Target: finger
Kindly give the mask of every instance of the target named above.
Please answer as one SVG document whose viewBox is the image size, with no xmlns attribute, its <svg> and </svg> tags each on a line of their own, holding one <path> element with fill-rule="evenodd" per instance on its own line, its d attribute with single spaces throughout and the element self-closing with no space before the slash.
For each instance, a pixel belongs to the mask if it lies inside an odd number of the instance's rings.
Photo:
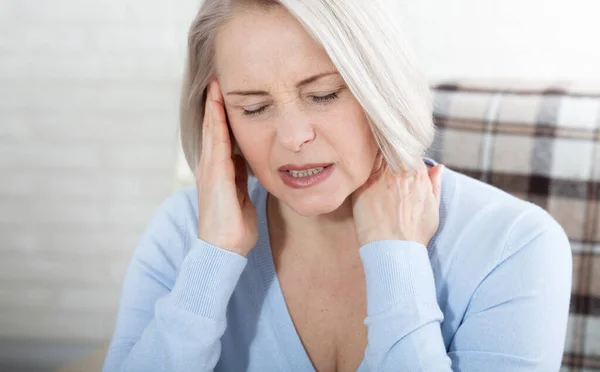
<svg viewBox="0 0 600 372">
<path fill-rule="evenodd" d="M 212 154 L 214 155 L 213 161 L 219 162 L 227 160 L 231 158 L 231 141 L 229 135 L 229 130 L 225 113 L 223 96 L 217 81 L 215 79 L 211 84 L 211 95 L 210 95 L 212 114 L 211 133 L 213 144 Z"/>
<path fill-rule="evenodd" d="M 408 197 L 411 193 L 412 185 L 413 187 L 415 174 L 414 172 L 407 171 L 409 172 L 404 172 L 401 174 L 397 176 L 402 194 Z"/>
<path fill-rule="evenodd" d="M 234 134 L 230 125 L 227 125 L 228 129 L 228 133 L 230 141 L 231 152 L 230 156 L 233 157 L 236 153 L 236 148 L 237 146 Z"/>
<path fill-rule="evenodd" d="M 206 96 L 204 104 L 204 109 L 202 127 L 202 141 L 201 154 L 201 159 L 207 160 L 206 157 L 210 152 L 209 149 L 212 148 L 211 139 L 210 135 L 211 131 L 210 125 L 212 121 L 212 106 L 210 97 L 211 93 L 211 83 L 207 88 Z"/>
<path fill-rule="evenodd" d="M 431 182 L 429 174 L 430 169 L 427 164 L 423 161 L 420 164 L 418 173 L 419 175 L 419 179 L 421 183 L 424 194 L 425 195 L 431 195 L 433 188 L 432 182 Z"/>
<path fill-rule="evenodd" d="M 420 163 L 419 161 L 418 172 L 421 175 L 427 175 L 428 173 L 428 169 L 429 169 L 427 165 L 424 161 L 421 161 Z"/>
<path fill-rule="evenodd" d="M 431 182 L 434 195 L 439 205 L 441 202 L 442 180 L 442 173 L 445 165 L 440 164 L 436 165 L 436 166 L 429 169 L 429 174 Z"/>
</svg>

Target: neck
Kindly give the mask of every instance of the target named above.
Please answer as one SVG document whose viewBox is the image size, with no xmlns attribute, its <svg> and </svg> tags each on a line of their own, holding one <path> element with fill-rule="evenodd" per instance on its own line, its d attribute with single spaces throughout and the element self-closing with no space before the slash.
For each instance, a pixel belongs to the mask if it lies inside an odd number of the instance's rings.
<svg viewBox="0 0 600 372">
<path fill-rule="evenodd" d="M 335 210 L 327 214 L 307 217 L 298 214 L 274 197 L 268 193 L 267 200 L 267 211 L 268 223 L 273 250 L 286 248 L 286 251 L 301 249 L 303 254 L 319 256 L 326 254 L 337 254 L 356 249 L 356 239 L 351 201 L 350 196 Z"/>
</svg>

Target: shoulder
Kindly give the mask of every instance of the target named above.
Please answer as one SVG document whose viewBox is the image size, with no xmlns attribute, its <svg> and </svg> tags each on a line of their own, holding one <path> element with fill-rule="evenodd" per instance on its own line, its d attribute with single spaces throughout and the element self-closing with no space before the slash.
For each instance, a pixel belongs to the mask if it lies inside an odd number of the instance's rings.
<svg viewBox="0 0 600 372">
<path fill-rule="evenodd" d="M 197 215 L 198 206 L 197 201 L 197 190 L 195 186 L 189 186 L 178 190 L 166 197 L 158 206 L 155 216 L 178 214 L 181 219 L 192 216 Z M 181 212 L 186 212 L 182 214 Z"/>
<path fill-rule="evenodd" d="M 522 200 L 488 184 L 450 170 L 447 175 L 450 192 L 443 200 L 445 216 L 435 243 L 435 255 L 441 258 L 453 260 L 459 266 L 470 267 L 475 271 L 480 270 L 479 275 L 485 276 L 499 264 L 520 250 L 529 245 L 543 241 L 552 243 L 536 254 L 547 256 L 543 259 L 562 259 L 570 255 L 570 247 L 568 239 L 563 229 L 547 211 L 532 203 Z"/>
<path fill-rule="evenodd" d="M 455 172 L 448 170 L 445 182 L 449 191 L 442 201 L 445 217 L 433 242 L 429 247 L 430 262 L 434 274 L 438 302 L 447 319 L 444 325 L 444 333 L 447 338 L 454 335 L 468 311 L 475 312 L 504 303 L 517 303 L 510 301 L 520 296 L 536 303 L 552 304 L 555 308 L 564 309 L 568 301 L 568 295 L 571 287 L 572 259 L 570 243 L 563 229 L 550 214 L 538 206 L 510 195 L 499 189 Z"/>
<path fill-rule="evenodd" d="M 176 267 L 182 262 L 192 246 L 196 243 L 198 232 L 198 199 L 196 186 L 190 186 L 178 190 L 165 198 L 158 206 L 147 226 L 135 253 L 139 257 L 160 256 L 170 262 Z M 249 177 L 248 187 L 253 203 L 260 197 L 260 185 L 254 177 Z"/>
<path fill-rule="evenodd" d="M 158 207 L 154 216 L 154 219 L 159 221 L 159 223 L 165 220 L 171 220 L 184 229 L 185 225 L 197 226 L 198 206 L 197 186 L 188 186 L 177 191 L 166 197 Z M 248 187 L 249 193 L 253 201 L 260 196 L 261 186 L 256 177 L 250 176 L 248 180 Z"/>
<path fill-rule="evenodd" d="M 524 244 L 540 233 L 551 233 L 565 235 L 562 228 L 546 210 L 530 202 L 518 198 L 500 189 L 475 179 L 454 172 L 456 179 L 456 189 L 454 205 L 457 209 L 453 215 L 459 219 L 461 223 L 479 220 L 488 224 L 486 228 L 481 230 L 482 234 L 500 230 L 505 237 L 504 242 L 508 245 L 515 245 Z"/>
<path fill-rule="evenodd" d="M 193 243 L 192 239 L 197 235 L 197 199 L 195 187 L 187 187 L 173 193 L 165 198 L 158 206 L 147 224 L 143 233 L 134 251 L 130 265 L 130 271 L 151 269 L 154 274 L 160 277 L 167 286 L 173 284 L 175 274 L 183 261 Z"/>
<path fill-rule="evenodd" d="M 189 186 L 181 189 L 166 197 L 158 207 L 148 227 L 152 231 L 157 234 L 163 233 L 167 235 L 174 235 L 172 234 L 185 235 L 191 229 L 197 231 L 197 218 L 198 214 L 197 191 L 196 186 Z"/>
</svg>

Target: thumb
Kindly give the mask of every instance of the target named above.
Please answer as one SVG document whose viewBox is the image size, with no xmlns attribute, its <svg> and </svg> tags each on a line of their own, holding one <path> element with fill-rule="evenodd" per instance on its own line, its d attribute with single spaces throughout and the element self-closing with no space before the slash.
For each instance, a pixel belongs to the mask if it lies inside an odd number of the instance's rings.
<svg viewBox="0 0 600 372">
<path fill-rule="evenodd" d="M 432 189 L 439 206 L 441 202 L 442 179 L 442 173 L 444 168 L 445 168 L 443 164 L 439 164 L 429 169 L 428 173 L 432 184 Z"/>
</svg>

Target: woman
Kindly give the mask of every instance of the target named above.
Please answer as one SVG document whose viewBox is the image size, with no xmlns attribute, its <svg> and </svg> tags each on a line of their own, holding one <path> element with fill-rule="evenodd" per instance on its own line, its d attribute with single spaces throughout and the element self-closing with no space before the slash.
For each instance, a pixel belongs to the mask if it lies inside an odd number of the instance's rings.
<svg viewBox="0 0 600 372">
<path fill-rule="evenodd" d="M 397 27 L 395 1 L 327 0 L 238 1 L 206 0 L 190 31 L 188 68 L 183 89 L 181 135 L 188 162 L 195 171 L 197 186 L 177 193 L 162 204 L 136 250 L 124 281 L 115 333 L 103 370 L 108 371 L 545 371 L 558 371 L 563 347 L 569 302 L 571 270 L 570 244 L 561 228 L 544 210 L 422 158 L 434 135 L 428 84 L 417 69 Z"/>
</svg>

